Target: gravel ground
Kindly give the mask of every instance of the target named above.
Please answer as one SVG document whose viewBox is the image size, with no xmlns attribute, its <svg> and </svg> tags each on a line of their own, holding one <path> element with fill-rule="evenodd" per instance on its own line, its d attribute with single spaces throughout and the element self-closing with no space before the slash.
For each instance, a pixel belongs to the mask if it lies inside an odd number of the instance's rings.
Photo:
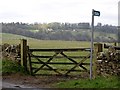
<svg viewBox="0 0 120 90">
<path fill-rule="evenodd" d="M 54 83 L 63 82 L 71 80 L 79 79 L 85 77 L 83 78 L 87 77 L 84 75 L 83 77 L 79 76 L 66 76 L 68 77 L 62 76 L 54 76 L 56 75 L 52 76 L 32 76 L 17 74 L 13 74 L 9 75 L 6 75 L 2 76 L 3 88 L 56 88 L 53 86 Z M 40 90 L 42 89 L 38 89 Z"/>
</svg>

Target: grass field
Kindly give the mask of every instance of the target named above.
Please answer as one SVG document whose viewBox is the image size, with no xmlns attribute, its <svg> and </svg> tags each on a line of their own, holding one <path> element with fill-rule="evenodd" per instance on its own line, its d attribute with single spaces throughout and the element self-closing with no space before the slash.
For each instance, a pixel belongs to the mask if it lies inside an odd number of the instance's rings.
<svg viewBox="0 0 120 90">
<path fill-rule="evenodd" d="M 20 43 L 20 39 L 27 39 L 28 43 L 28 44 L 30 47 L 31 48 L 73 48 L 88 47 L 86 48 L 90 47 L 90 42 L 80 41 L 63 41 L 47 40 L 39 40 L 35 39 L 22 36 L 19 35 L 9 34 L 4 33 L 0 35 L 2 35 L 2 44 L 6 43 L 13 44 L 18 44 Z M 120 88 L 120 81 L 118 77 L 111 77 L 107 78 L 101 77 L 97 77 L 99 78 L 90 81 L 89 79 L 84 79 L 72 80 L 64 82 L 59 82 L 54 84 L 53 87 L 62 88 Z M 7 62 L 5 61 L 1 64 L 5 65 L 3 66 L 3 70 L 6 74 L 7 72 L 11 73 L 11 72 L 15 73 L 20 71 L 24 73 L 23 68 L 18 66 L 17 65 L 12 63 L 12 62 L 7 61 Z M 74 55 L 78 56 L 79 55 L 85 55 L 89 53 L 84 52 L 70 53 L 66 52 L 67 55 L 72 55 L 70 56 Z M 71 68 L 71 66 L 63 65 L 65 66 L 60 65 L 56 65 L 53 67 L 62 68 Z M 63 62 L 67 62 L 70 60 L 63 59 L 59 60 Z M 46 55 L 53 55 L 53 53 L 48 53 L 47 51 Z M 46 53 L 37 53 L 35 54 L 43 55 Z M 40 65 L 33 65 L 36 67 L 40 67 Z M 51 72 L 42 71 L 45 73 L 49 73 Z M 52 61 L 60 61 L 56 59 L 55 59 Z M 89 62 L 89 61 L 90 60 L 86 61 Z M 88 67 L 89 69 L 89 66 Z"/>
<path fill-rule="evenodd" d="M 98 89 L 103 88 L 108 88 L 108 90 L 112 90 L 109 88 L 116 88 L 118 90 L 119 87 L 120 89 L 120 78 L 115 76 L 111 76 L 107 77 L 97 77 L 97 78 L 92 80 L 88 79 L 84 79 L 72 80 L 64 82 L 60 82 L 52 85 L 55 87 L 60 88 L 94 88 Z"/>
<path fill-rule="evenodd" d="M 0 36 L 2 36 L 2 44 L 6 43 L 13 44 L 19 44 L 20 43 L 20 39 L 27 39 L 28 44 L 30 47 L 31 48 L 74 48 L 85 47 L 89 48 L 90 46 L 90 42 L 86 41 L 68 41 L 54 40 L 40 40 L 36 39 L 23 36 L 19 35 L 4 33 L 0 33 Z M 99 35 L 97 32 L 95 35 L 99 36 Z"/>
<path fill-rule="evenodd" d="M 3 33 L 2 36 L 2 44 L 6 43 L 13 44 L 19 44 L 20 43 L 20 39 L 27 39 L 28 43 L 28 44 L 30 47 L 31 48 L 71 48 L 86 47 L 90 47 L 90 42 L 84 41 L 67 41 L 53 40 L 40 40 L 26 37 L 18 35 L 10 34 Z"/>
<path fill-rule="evenodd" d="M 30 48 L 77 48 L 86 47 L 86 48 L 90 47 L 90 42 L 80 41 L 61 41 L 57 40 L 59 41 L 53 40 L 39 40 L 31 38 L 28 38 L 23 36 L 11 34 L 2 33 L 4 34 L 2 34 L 3 38 L 2 44 L 6 43 L 13 44 L 18 44 L 20 43 L 20 39 L 27 39 L 28 44 Z M 80 52 L 64 52 L 66 55 L 71 56 L 78 56 L 82 55 L 80 56 L 84 55 L 84 56 L 88 54 L 90 52 L 82 52 L 78 51 Z M 48 55 L 46 56 L 51 56 L 56 52 L 34 52 L 34 54 L 43 56 Z M 67 65 L 67 68 L 66 65 L 51 65 L 51 66 L 59 68 L 64 68 L 68 69 L 72 67 L 74 66 L 72 65 Z M 71 62 L 71 61 L 65 58 L 60 59 L 56 59 L 56 58 L 51 61 L 53 62 Z M 42 59 L 45 63 L 48 59 L 48 58 L 46 59 Z M 39 67 L 40 67 L 40 65 L 36 65 L 36 64 L 32 66 Z M 76 60 L 77 62 L 81 61 L 78 59 L 73 59 Z M 37 60 L 33 58 L 32 60 L 34 61 L 38 61 Z M 58 56 L 60 56 L 59 54 Z M 89 62 L 88 60 L 87 62 Z"/>
</svg>

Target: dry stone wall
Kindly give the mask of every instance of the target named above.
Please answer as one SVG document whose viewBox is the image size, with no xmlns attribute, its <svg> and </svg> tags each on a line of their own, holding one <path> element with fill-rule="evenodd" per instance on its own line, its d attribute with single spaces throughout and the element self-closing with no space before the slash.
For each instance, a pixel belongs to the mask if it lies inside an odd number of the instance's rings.
<svg viewBox="0 0 120 90">
<path fill-rule="evenodd" d="M 20 58 L 19 60 L 20 56 L 20 45 L 11 45 L 6 43 L 2 45 L 0 45 L 0 54 L 2 55 L 0 55 L 3 60 L 7 59 L 8 60 L 13 60 L 19 62 Z"/>
<path fill-rule="evenodd" d="M 97 63 L 96 61 L 97 65 L 97 74 L 100 75 L 106 76 L 107 75 L 120 75 L 120 62 L 119 55 L 120 57 L 120 52 L 114 49 L 116 48 L 113 47 L 109 47 L 109 48 L 106 52 L 102 52 L 98 53 L 97 58 Z"/>
</svg>

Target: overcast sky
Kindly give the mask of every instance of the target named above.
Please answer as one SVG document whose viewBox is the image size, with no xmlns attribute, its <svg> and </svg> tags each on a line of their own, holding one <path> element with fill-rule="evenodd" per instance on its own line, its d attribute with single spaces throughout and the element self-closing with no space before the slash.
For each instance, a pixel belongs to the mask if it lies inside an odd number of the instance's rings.
<svg viewBox="0 0 120 90">
<path fill-rule="evenodd" d="M 107 24 L 118 25 L 118 1 L 120 0 L 0 0 L 0 21 L 3 22 L 19 22 L 32 23 L 37 22 L 41 23 L 58 22 L 67 22 L 74 23 L 83 22 L 87 22 L 91 23 L 91 21 L 92 9 L 93 9 L 97 10 L 101 12 L 101 16 L 99 17 L 95 17 L 95 24 L 99 22 L 104 23 L 102 24 Z"/>
</svg>

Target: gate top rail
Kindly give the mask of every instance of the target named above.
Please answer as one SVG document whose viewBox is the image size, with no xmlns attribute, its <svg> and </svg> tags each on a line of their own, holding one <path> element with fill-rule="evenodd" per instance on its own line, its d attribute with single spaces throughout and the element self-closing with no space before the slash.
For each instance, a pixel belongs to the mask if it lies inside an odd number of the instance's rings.
<svg viewBox="0 0 120 90">
<path fill-rule="evenodd" d="M 47 49 L 29 49 L 31 52 L 36 51 L 57 51 L 55 52 L 60 51 L 90 51 L 92 49 L 88 48 L 61 48 L 63 49 L 59 48 L 53 48 L 55 49 L 51 48 L 49 49 L 45 48 Z"/>
</svg>

